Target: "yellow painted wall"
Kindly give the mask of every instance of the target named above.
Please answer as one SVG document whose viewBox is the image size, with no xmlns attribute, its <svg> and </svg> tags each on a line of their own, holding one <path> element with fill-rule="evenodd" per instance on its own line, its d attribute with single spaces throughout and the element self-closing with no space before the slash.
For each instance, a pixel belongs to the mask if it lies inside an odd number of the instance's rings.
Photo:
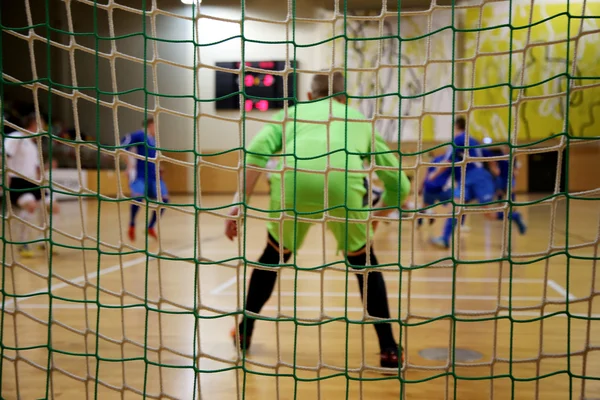
<svg viewBox="0 0 600 400">
<path fill-rule="evenodd" d="M 473 110 L 470 115 L 471 133 L 477 136 L 489 136 L 496 139 L 506 139 L 512 127 L 521 141 L 544 138 L 564 131 L 567 114 L 569 123 L 567 127 L 569 133 L 575 136 L 600 136 L 600 88 L 590 87 L 600 84 L 600 35 L 591 32 L 600 28 L 600 20 L 592 18 L 574 18 L 582 15 L 582 3 L 574 2 L 570 4 L 538 4 L 531 8 L 529 3 L 513 2 L 511 10 L 508 2 L 486 4 L 482 11 L 481 25 L 477 8 L 467 10 L 465 17 L 465 29 L 492 28 L 478 34 L 470 33 L 465 35 L 465 58 L 476 57 L 473 62 L 464 63 L 465 87 L 486 88 L 475 91 L 465 97 L 473 107 L 496 106 L 492 108 Z M 585 16 L 600 16 L 600 2 L 587 2 Z M 568 97 L 566 93 L 569 83 L 574 89 L 591 86 L 582 90 L 573 90 Z M 508 83 L 528 88 L 510 90 Z M 500 55 L 496 53 L 511 50 L 513 54 Z M 552 96 L 544 99 L 531 99 L 540 96 Z M 563 41 L 556 44 L 543 44 L 553 41 Z M 568 80 L 565 74 L 570 74 L 574 79 Z M 511 123 L 509 128 L 509 109 L 511 113 Z M 532 27 L 528 28 L 530 17 Z M 510 103 L 511 98 L 513 103 L 511 110 Z M 513 31 L 508 27 L 509 21 Z"/>
</svg>

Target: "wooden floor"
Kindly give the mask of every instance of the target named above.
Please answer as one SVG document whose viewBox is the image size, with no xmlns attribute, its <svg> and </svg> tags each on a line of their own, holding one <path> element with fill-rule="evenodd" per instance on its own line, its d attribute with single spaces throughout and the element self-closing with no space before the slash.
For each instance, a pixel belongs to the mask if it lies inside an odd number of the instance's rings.
<svg viewBox="0 0 600 400">
<path fill-rule="evenodd" d="M 508 247 L 504 221 L 487 221 L 479 214 L 468 217 L 469 234 L 462 231 L 452 262 L 451 252 L 432 248 L 427 242 L 430 235 L 439 234 L 443 221 L 416 231 L 411 220 L 380 225 L 373 246 L 381 263 L 401 263 L 404 272 L 389 267 L 385 274 L 393 317 L 404 321 L 402 333 L 398 324 L 393 327 L 407 353 L 401 379 L 378 372 L 378 349 L 373 328 L 358 323 L 364 318 L 355 278 L 340 265 L 332 237 L 316 224 L 297 259 L 298 271 L 283 269 L 276 291 L 264 310 L 264 315 L 281 321 L 258 321 L 251 352 L 244 359 L 236 352 L 229 337 L 250 270 L 238 265 L 237 257 L 242 254 L 255 261 L 265 245 L 264 221 L 249 218 L 245 243 L 229 242 L 223 236 L 223 219 L 216 215 L 231 197 L 204 197 L 196 204 L 215 210 L 195 213 L 193 197 L 176 197 L 160 222 L 160 241 L 146 240 L 140 224 L 138 241 L 130 245 L 125 237 L 129 204 L 65 201 L 52 238 L 59 253 L 50 258 L 40 250 L 32 260 L 13 257 L 11 245 L 4 247 L 3 292 L 12 295 L 3 297 L 1 398 L 130 399 L 143 397 L 222 399 L 566 399 L 600 398 L 600 305 L 596 270 L 600 201 L 572 200 L 567 208 L 564 200 L 521 208 L 530 228 L 524 237 L 514 231 Z M 422 350 L 453 348 L 478 351 L 483 358 L 454 364 L 444 358 L 433 360 L 423 357 Z M 252 204 L 266 206 L 266 198 L 257 197 Z M 148 218 L 143 210 L 138 221 Z"/>
</svg>

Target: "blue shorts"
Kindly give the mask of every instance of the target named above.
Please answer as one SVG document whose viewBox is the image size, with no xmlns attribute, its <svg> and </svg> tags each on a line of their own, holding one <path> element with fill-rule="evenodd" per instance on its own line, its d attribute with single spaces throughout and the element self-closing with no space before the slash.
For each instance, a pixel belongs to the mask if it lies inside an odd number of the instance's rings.
<svg viewBox="0 0 600 400">
<path fill-rule="evenodd" d="M 429 190 L 426 188 L 424 188 L 423 193 L 423 201 L 425 205 L 431 205 L 448 200 L 452 199 L 452 189 L 441 190 L 443 189 L 435 190 Z"/>
<path fill-rule="evenodd" d="M 508 180 L 505 178 L 500 176 L 495 178 L 497 190 L 502 192 L 505 193 L 508 191 Z M 516 185 L 516 181 L 514 178 L 512 181 L 512 187 L 513 191 Z"/>
<path fill-rule="evenodd" d="M 146 181 L 142 178 L 139 178 L 130 183 L 130 188 L 132 197 L 146 196 L 150 199 L 155 200 L 158 198 L 156 191 L 156 182 L 151 180 Z M 168 198 L 168 193 L 167 188 L 163 180 L 161 178 L 160 183 L 161 196 L 163 200 Z"/>
<path fill-rule="evenodd" d="M 483 179 L 465 183 L 465 187 L 464 202 L 468 203 L 476 199 L 478 203 L 483 204 L 489 203 L 495 199 L 496 189 L 494 181 L 491 179 Z M 460 198 L 460 187 L 456 187 L 454 194 L 455 198 Z"/>
</svg>

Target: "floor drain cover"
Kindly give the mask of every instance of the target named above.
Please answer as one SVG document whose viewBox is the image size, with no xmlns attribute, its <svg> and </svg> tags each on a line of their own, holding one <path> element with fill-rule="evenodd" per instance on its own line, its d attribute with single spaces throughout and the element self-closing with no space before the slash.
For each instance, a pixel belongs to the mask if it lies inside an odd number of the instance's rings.
<svg viewBox="0 0 600 400">
<path fill-rule="evenodd" d="M 447 348 L 430 348 L 419 351 L 419 355 L 426 359 L 440 361 L 448 359 L 449 352 Z M 459 362 L 474 362 L 482 358 L 482 354 L 476 351 L 467 349 L 463 349 L 457 348 L 455 351 L 455 360 Z"/>
</svg>

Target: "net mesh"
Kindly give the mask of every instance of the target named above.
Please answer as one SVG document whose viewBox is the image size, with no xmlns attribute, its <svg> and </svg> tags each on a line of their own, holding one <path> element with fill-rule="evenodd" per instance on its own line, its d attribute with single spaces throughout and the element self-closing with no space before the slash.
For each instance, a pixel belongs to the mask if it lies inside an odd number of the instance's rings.
<svg viewBox="0 0 600 400">
<path fill-rule="evenodd" d="M 464 2 L 450 6 L 433 3 L 426 11 L 403 10 L 400 3 L 376 4 L 377 12 L 355 11 L 346 1 L 323 5 L 248 3 L 185 6 L 164 1 L 27 1 L 1 4 L 3 137 L 13 130 L 23 131 L 10 112 L 17 99 L 28 102 L 38 119 L 47 113 L 49 128 L 35 132 L 42 172 L 42 200 L 61 201 L 61 216 L 42 210 L 42 223 L 28 223 L 8 201 L 2 201 L 2 312 L 0 334 L 0 398 L 117 398 L 409 398 L 591 398 L 600 394 L 595 270 L 599 232 L 596 182 L 573 160 L 597 138 L 600 70 L 597 59 L 600 7 L 599 2 Z M 255 261 L 264 245 L 264 222 L 269 219 L 267 199 L 241 196 L 243 234 L 233 246 L 221 239 L 222 222 L 232 201 L 212 193 L 245 190 L 246 146 L 269 117 L 245 108 L 245 100 L 266 100 L 249 94 L 240 78 L 240 112 L 215 111 L 214 71 L 239 74 L 266 72 L 245 62 L 269 59 L 286 60 L 286 68 L 272 74 L 293 77 L 282 96 L 299 103 L 313 73 L 344 72 L 348 99 L 387 140 L 417 187 L 430 163 L 427 155 L 451 145 L 453 119 L 462 112 L 468 116 L 469 135 L 508 146 L 506 159 L 535 165 L 530 155 L 553 154 L 557 170 L 548 195 L 494 201 L 493 211 L 504 211 L 501 225 L 483 224 L 481 205 L 465 205 L 465 191 L 446 208 L 436 207 L 435 220 L 467 215 L 474 231 L 469 237 L 461 224 L 455 231 L 449 252 L 432 250 L 417 230 L 417 220 L 426 215 L 415 188 L 399 219 L 371 217 L 390 224 L 373 238 L 388 286 L 395 335 L 406 351 L 401 372 L 382 376 L 370 318 L 351 282 L 353 274 L 339 258 L 325 224 L 335 218 L 327 213 L 317 220 L 307 244 L 280 272 L 274 295 L 260 316 L 251 354 L 236 352 L 225 333 L 243 314 L 250 268 L 269 269 Z M 123 156 L 145 159 L 117 144 L 150 115 L 157 122 L 157 164 L 167 167 L 166 184 L 181 184 L 193 194 L 139 201 L 129 197 Z M 157 209 L 168 210 L 158 221 L 159 241 L 145 235 L 132 244 L 125 238 L 130 204 L 142 205 L 143 226 Z M 32 233 L 25 243 L 46 245 L 45 252 L 30 260 L 18 255 L 21 242 L 15 233 L 25 223 Z M 508 214 L 519 209 L 539 223 L 525 238 L 516 237 Z M 58 120 L 73 124 L 73 135 L 62 136 L 55 127 Z M 73 161 L 68 177 L 52 163 L 69 158 Z M 216 61 L 241 61 L 239 72 L 216 66 Z M 3 193 L 8 194 L 7 155 L 3 152 Z M 293 222 L 314 221 L 311 216 L 294 212 Z M 372 177 L 377 168 L 372 161 L 366 172 Z M 464 164 L 482 160 L 465 157 Z"/>
</svg>

